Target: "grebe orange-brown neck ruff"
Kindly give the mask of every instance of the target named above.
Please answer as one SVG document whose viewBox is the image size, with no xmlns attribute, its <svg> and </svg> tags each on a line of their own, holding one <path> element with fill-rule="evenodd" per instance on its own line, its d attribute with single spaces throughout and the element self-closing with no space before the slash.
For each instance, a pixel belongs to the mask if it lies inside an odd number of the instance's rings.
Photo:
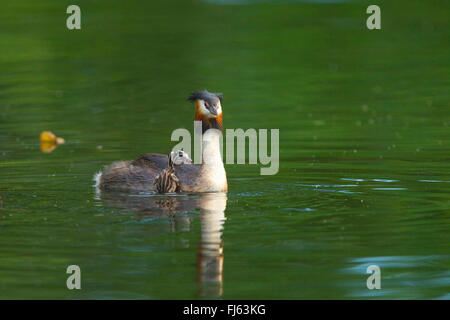
<svg viewBox="0 0 450 320">
<path fill-rule="evenodd" d="M 152 191 L 161 193 L 170 192 L 226 192 L 228 188 L 226 175 L 220 151 L 220 138 L 223 127 L 222 116 L 222 94 L 212 93 L 205 90 L 193 92 L 187 100 L 195 102 L 195 120 L 202 121 L 202 164 L 198 165 L 193 164 L 187 154 L 181 151 L 175 151 L 168 155 L 150 153 L 142 155 L 133 161 L 117 161 L 106 167 L 104 171 L 95 175 L 96 187 L 101 191 L 111 190 L 130 191 Z M 172 157 L 169 165 L 169 157 Z"/>
</svg>

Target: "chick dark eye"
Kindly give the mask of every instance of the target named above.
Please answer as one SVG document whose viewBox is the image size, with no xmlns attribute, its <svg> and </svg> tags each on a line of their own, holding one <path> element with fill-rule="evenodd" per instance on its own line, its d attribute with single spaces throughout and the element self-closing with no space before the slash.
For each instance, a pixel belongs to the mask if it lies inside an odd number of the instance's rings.
<svg viewBox="0 0 450 320">
<path fill-rule="evenodd" d="M 205 106 L 205 107 L 209 108 L 209 104 L 206 102 L 204 102 Z"/>
</svg>

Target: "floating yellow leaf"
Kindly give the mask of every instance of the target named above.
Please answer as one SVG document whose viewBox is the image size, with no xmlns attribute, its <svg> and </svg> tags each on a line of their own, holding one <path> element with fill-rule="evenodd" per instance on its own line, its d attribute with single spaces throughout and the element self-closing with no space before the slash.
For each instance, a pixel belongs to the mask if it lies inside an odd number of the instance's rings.
<svg viewBox="0 0 450 320">
<path fill-rule="evenodd" d="M 43 131 L 40 135 L 40 141 L 43 142 L 52 142 L 56 143 L 56 137 L 52 132 L 48 131 Z"/>
<path fill-rule="evenodd" d="M 53 151 L 59 143 L 60 144 L 64 144 L 65 140 L 61 137 L 57 137 L 56 135 L 49 131 L 43 131 L 40 135 L 40 140 L 41 142 L 40 147 L 41 151 L 45 153 L 49 153 Z"/>
<path fill-rule="evenodd" d="M 57 145 L 56 143 L 52 142 L 41 142 L 40 147 L 41 151 L 45 153 L 49 153 L 56 149 Z"/>
</svg>

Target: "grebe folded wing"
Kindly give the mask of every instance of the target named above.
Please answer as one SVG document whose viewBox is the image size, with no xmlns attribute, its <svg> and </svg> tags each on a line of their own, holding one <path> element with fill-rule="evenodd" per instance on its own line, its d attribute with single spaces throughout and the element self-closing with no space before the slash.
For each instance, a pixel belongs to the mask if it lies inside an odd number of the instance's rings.
<svg viewBox="0 0 450 320">
<path fill-rule="evenodd" d="M 196 192 L 196 186 L 198 183 L 198 179 L 200 175 L 201 170 L 201 166 L 196 164 L 188 163 L 184 163 L 179 165 L 174 166 L 175 173 L 179 181 L 180 189 L 186 192 Z"/>
<path fill-rule="evenodd" d="M 150 166 L 156 169 L 160 169 L 162 170 L 168 167 L 168 156 L 163 154 L 149 153 L 140 156 L 136 159 L 131 162 L 132 165 L 137 166 L 144 166 L 142 167 Z"/>
</svg>

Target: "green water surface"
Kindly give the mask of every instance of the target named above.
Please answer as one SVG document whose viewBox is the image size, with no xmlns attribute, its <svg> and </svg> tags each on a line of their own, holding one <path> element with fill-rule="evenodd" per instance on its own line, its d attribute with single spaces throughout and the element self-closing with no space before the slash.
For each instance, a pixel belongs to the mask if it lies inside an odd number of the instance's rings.
<svg viewBox="0 0 450 320">
<path fill-rule="evenodd" d="M 78 1 L 82 11 L 82 30 L 66 29 L 66 8 L 72 1 L 4 1 L 0 5 L 0 241 L 0 299 L 191 299 L 204 298 L 249 299 L 450 299 L 450 64 L 449 1 L 378 1 L 382 14 L 382 30 L 366 29 L 367 1 L 352 1 L 343 3 L 267 2 L 228 5 L 226 1 Z M 260 176 L 260 165 L 226 165 L 229 187 L 228 195 L 194 195 L 158 196 L 147 194 L 98 194 L 93 187 L 92 175 L 114 160 L 131 159 L 145 152 L 167 153 L 175 143 L 169 140 L 174 128 L 193 128 L 193 106 L 185 100 L 192 90 L 206 89 L 223 92 L 224 128 L 280 128 L 280 171 L 274 176 Z M 39 134 L 48 129 L 67 141 L 48 154 L 40 151 Z M 66 289 L 66 267 L 77 264 L 81 269 L 81 290 Z M 368 265 L 378 265 L 381 270 L 381 290 L 369 290 L 366 285 Z"/>
</svg>

